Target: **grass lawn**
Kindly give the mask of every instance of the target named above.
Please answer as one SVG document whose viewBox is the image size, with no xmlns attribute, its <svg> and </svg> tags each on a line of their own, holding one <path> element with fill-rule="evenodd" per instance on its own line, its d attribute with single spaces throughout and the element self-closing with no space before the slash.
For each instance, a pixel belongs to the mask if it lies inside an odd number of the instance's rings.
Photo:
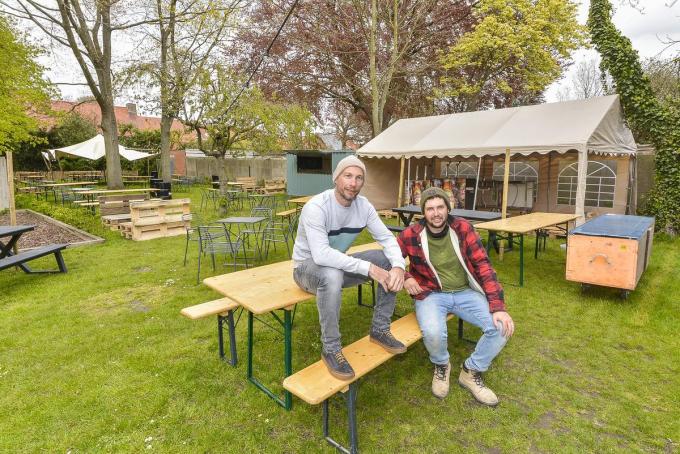
<svg viewBox="0 0 680 454">
<path fill-rule="evenodd" d="M 30 275 L 11 270 L 0 272 L 0 452 L 334 452 L 321 436 L 321 409 L 295 399 L 293 411 L 287 412 L 246 381 L 246 323 L 243 317 L 237 328 L 239 364 L 235 369 L 218 359 L 215 318 L 190 322 L 178 313 L 184 307 L 219 297 L 204 285 L 196 285 L 196 250 L 193 244 L 188 265 L 183 267 L 184 236 L 135 243 L 100 227 L 98 219 L 77 209 L 57 208 L 24 195 L 18 198 L 20 207 L 38 209 L 107 239 L 103 244 L 64 251 L 68 274 Z M 680 282 L 680 241 L 657 236 L 650 266 L 628 301 L 619 299 L 616 291 L 596 289 L 582 295 L 578 284 L 565 281 L 565 258 L 557 240 L 548 241 L 548 252 L 533 260 L 533 241 L 527 241 L 525 288 L 516 287 L 518 253 L 507 253 L 503 262 L 491 256 L 505 287 L 508 306 L 516 324 L 516 333 L 486 376 L 487 384 L 502 400 L 497 409 L 484 408 L 455 385 L 447 399 L 439 401 L 430 394 L 432 370 L 422 341 L 361 380 L 358 399 L 359 445 L 363 452 L 677 452 L 680 448 Z M 316 306 L 308 302 L 298 307 L 293 338 L 295 371 L 319 359 L 320 343 Z M 258 327 L 256 345 L 261 354 L 255 365 L 263 380 L 280 390 L 283 365 L 267 359 L 282 357 L 282 343 L 276 335 Z M 370 309 L 356 306 L 356 289 L 346 290 L 340 321 L 345 344 L 367 335 L 370 323 Z M 471 346 L 456 339 L 454 319 L 449 325 L 454 384 L 459 363 L 471 352 Z M 336 438 L 345 440 L 343 400 L 337 398 L 332 406 Z M 413 310 L 406 293 L 400 293 L 397 311 L 404 314 Z M 205 266 L 201 278 L 230 270 Z M 200 201 L 196 188 L 189 194 L 174 194 Z M 466 336 L 477 338 L 480 333 L 467 325 Z M 288 259 L 280 249 L 269 261 Z M 52 256 L 41 262 L 52 266 Z M 211 207 L 205 214 L 217 218 Z"/>
</svg>

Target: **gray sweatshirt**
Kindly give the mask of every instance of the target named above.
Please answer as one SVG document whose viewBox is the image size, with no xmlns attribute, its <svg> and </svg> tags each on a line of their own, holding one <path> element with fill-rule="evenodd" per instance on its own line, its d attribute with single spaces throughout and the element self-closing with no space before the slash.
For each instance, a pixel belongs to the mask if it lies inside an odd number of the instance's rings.
<svg viewBox="0 0 680 454">
<path fill-rule="evenodd" d="M 300 216 L 297 234 L 292 256 L 295 266 L 311 257 L 317 265 L 337 268 L 347 272 L 368 276 L 370 262 L 349 256 L 345 253 L 359 234 L 366 227 L 374 239 L 383 246 L 383 250 L 393 267 L 405 269 L 405 263 L 396 239 L 380 219 L 375 209 L 365 197 L 359 195 L 349 207 L 344 207 L 337 200 L 332 188 L 315 196 L 305 204 Z"/>
</svg>

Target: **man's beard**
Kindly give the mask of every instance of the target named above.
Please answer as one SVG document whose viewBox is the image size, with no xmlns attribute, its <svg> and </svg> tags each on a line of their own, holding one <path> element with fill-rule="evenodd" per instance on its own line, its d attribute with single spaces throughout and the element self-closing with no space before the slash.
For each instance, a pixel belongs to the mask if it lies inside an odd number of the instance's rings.
<svg viewBox="0 0 680 454">
<path fill-rule="evenodd" d="M 352 202 L 356 199 L 359 194 L 358 191 L 355 195 L 351 196 L 345 195 L 347 194 L 343 191 L 338 189 L 336 191 L 340 196 L 342 199 L 348 202 Z"/>
<path fill-rule="evenodd" d="M 438 225 L 433 224 L 432 222 L 426 219 L 426 225 L 431 229 L 438 229 L 443 227 L 446 223 L 446 218 L 442 218 Z"/>
</svg>

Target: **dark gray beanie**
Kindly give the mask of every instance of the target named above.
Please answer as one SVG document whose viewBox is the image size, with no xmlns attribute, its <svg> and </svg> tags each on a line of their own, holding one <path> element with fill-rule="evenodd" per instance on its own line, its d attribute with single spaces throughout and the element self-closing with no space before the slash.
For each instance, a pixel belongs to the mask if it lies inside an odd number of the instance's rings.
<svg viewBox="0 0 680 454">
<path fill-rule="evenodd" d="M 424 209 L 426 201 L 434 197 L 439 197 L 443 199 L 447 207 L 448 211 L 451 211 L 451 206 L 449 198 L 445 191 L 438 187 L 432 187 L 428 188 L 421 193 L 420 203 L 421 211 L 424 215 Z"/>
</svg>

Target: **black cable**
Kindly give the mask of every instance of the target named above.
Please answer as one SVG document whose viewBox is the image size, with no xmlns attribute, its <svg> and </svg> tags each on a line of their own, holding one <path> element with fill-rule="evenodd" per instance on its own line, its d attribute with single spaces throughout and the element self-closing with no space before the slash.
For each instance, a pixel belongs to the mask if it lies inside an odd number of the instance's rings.
<svg viewBox="0 0 680 454">
<path fill-rule="evenodd" d="M 265 58 L 269 55 L 269 53 L 275 42 L 279 36 L 283 28 L 287 22 L 299 0 L 294 0 L 294 1 L 284 19 L 270 43 L 254 69 L 250 75 L 247 80 L 242 86 L 239 92 L 231 103 L 225 111 L 225 116 L 236 103 L 245 89 L 248 88 L 252 79 L 260 67 Z"/>
</svg>

